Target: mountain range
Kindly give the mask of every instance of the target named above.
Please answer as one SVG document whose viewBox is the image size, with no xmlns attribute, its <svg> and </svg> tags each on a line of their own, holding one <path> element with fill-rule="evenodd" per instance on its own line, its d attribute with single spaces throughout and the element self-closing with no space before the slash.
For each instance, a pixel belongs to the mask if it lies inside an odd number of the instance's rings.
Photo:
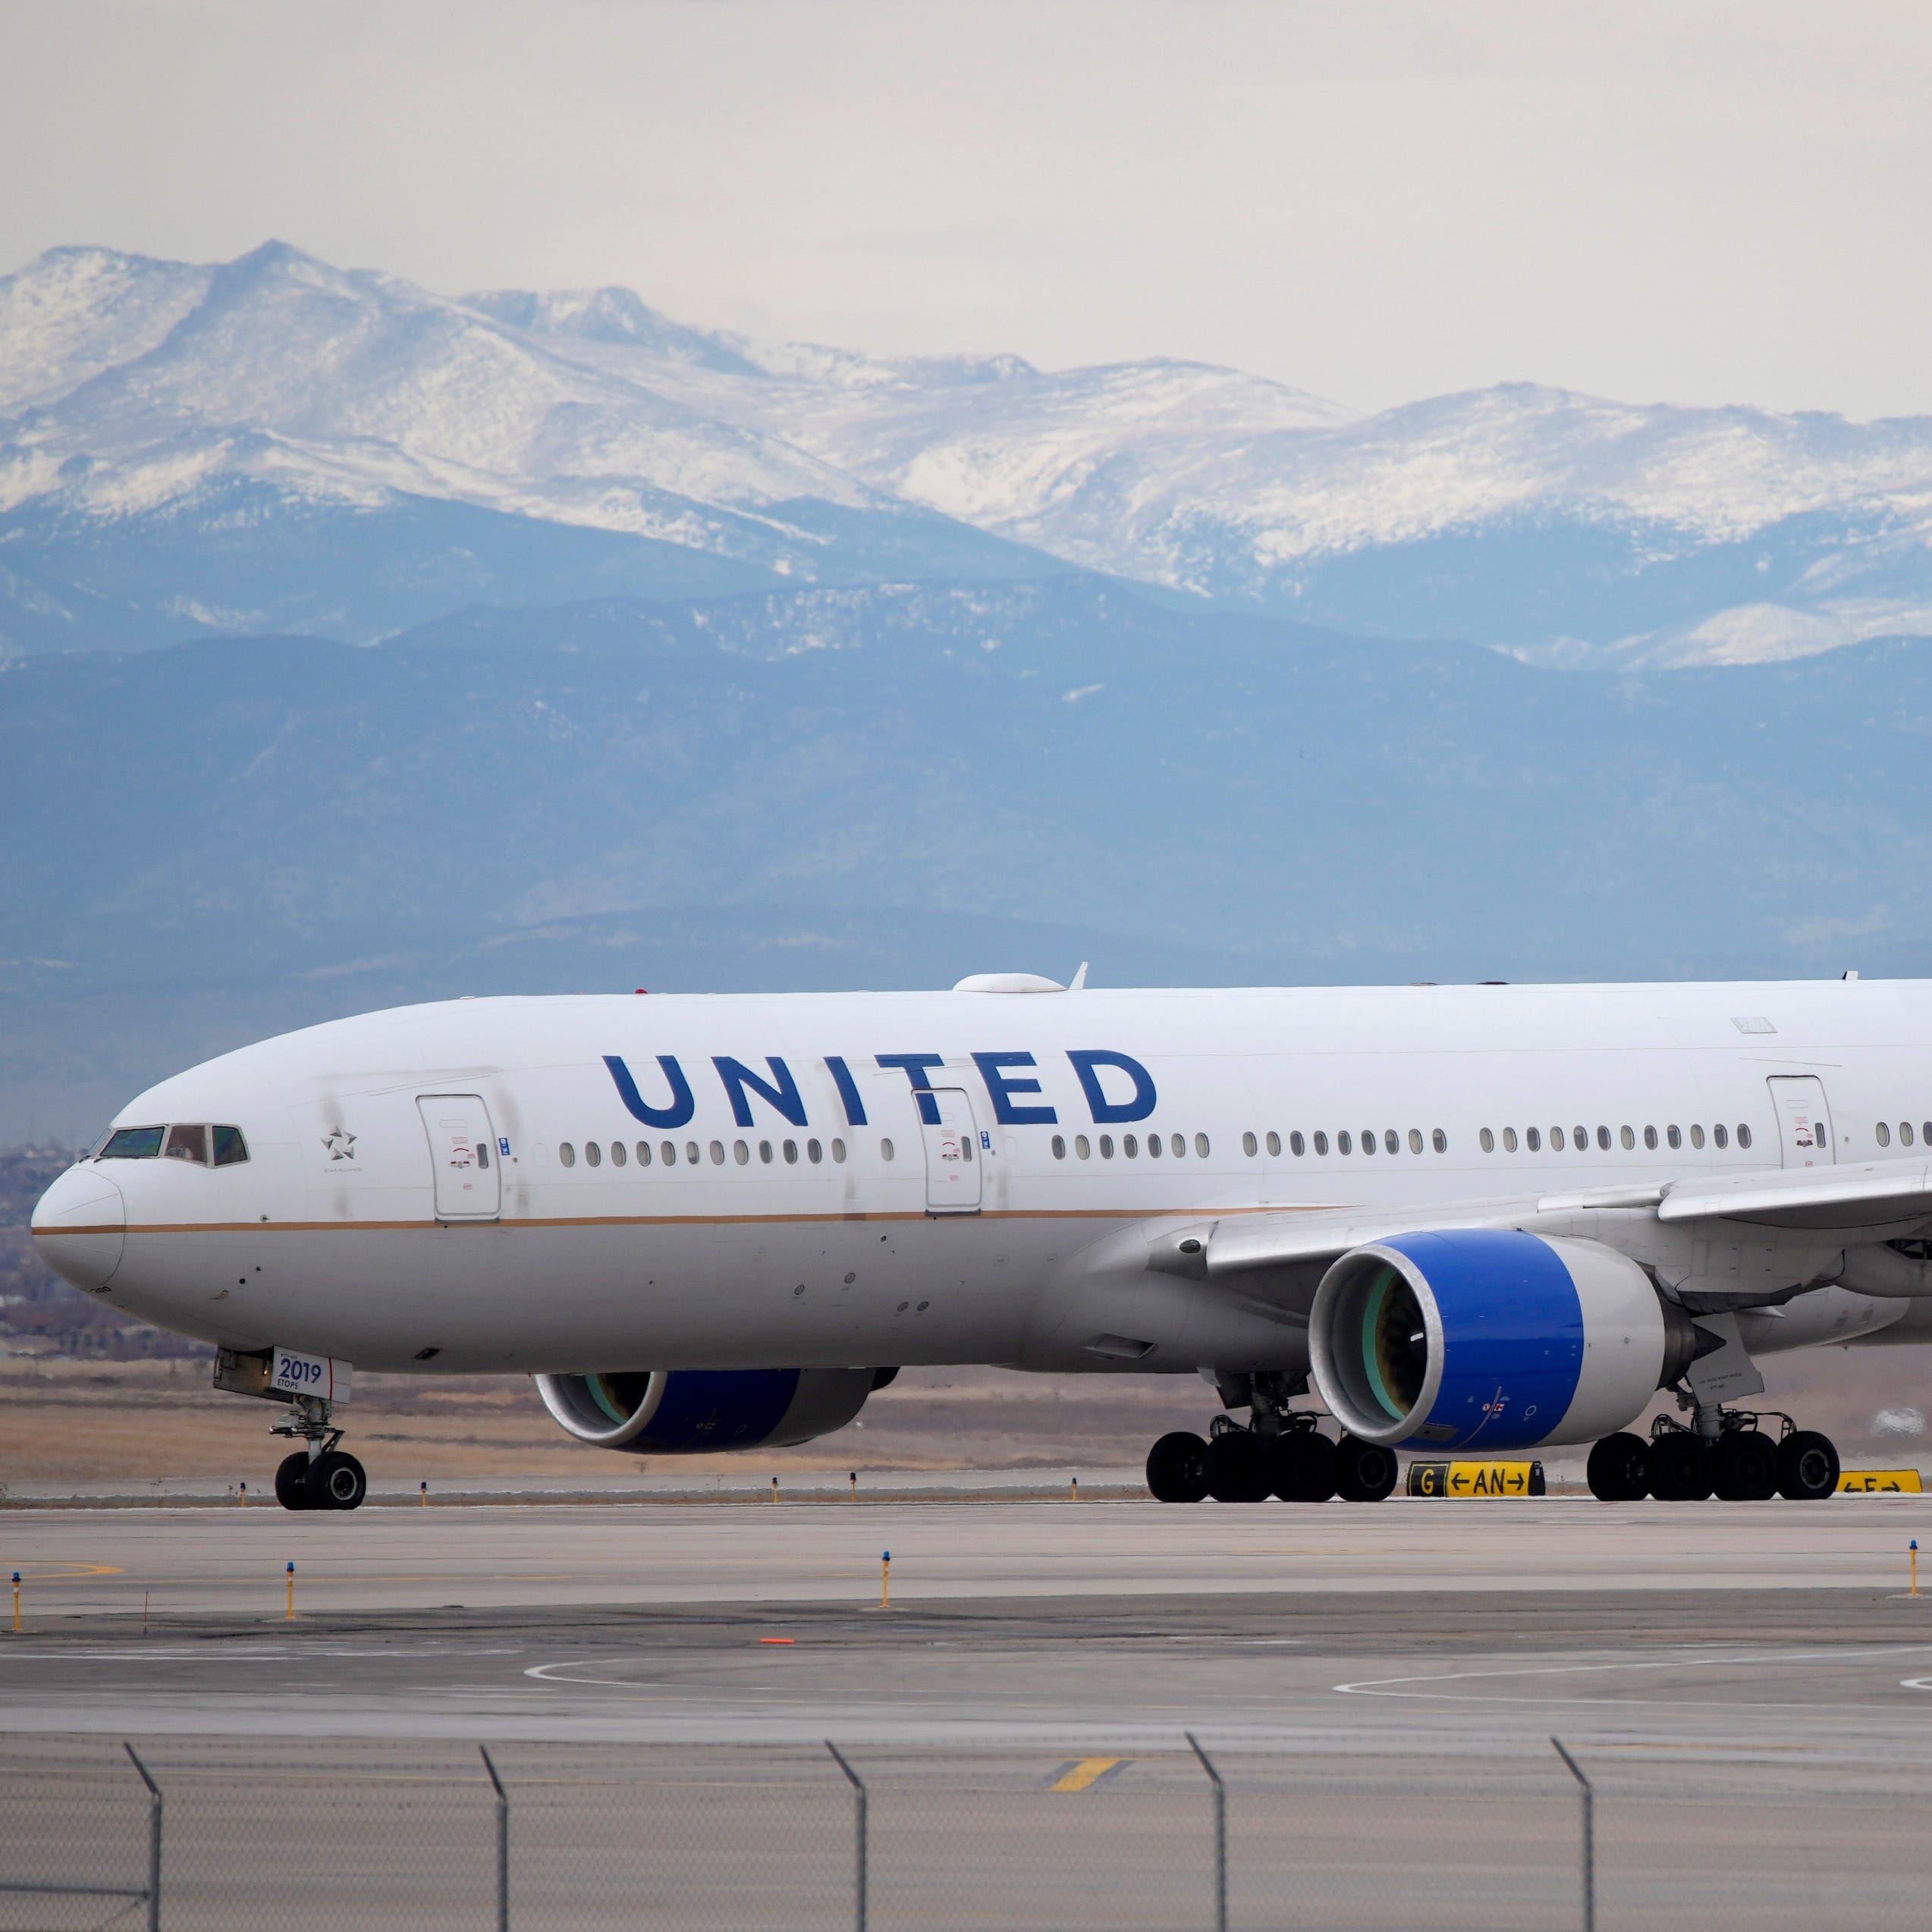
<svg viewBox="0 0 1932 1932">
<path fill-rule="evenodd" d="M 1852 423 L 1835 416 L 1619 403 L 1516 383 L 1364 414 L 1273 381 L 1175 360 L 1045 372 L 1012 356 L 887 358 L 680 325 L 624 289 L 444 296 L 272 243 L 212 267 L 84 247 L 54 249 L 0 282 L 0 652 L 145 648 L 203 636 L 277 633 L 366 643 L 476 607 L 524 608 L 619 596 L 674 602 L 812 586 L 1040 583 L 1070 572 L 1112 577 L 1195 608 L 1246 611 L 1366 636 L 1472 642 L 1546 665 L 1631 668 L 1758 662 L 1932 630 L 1932 418 Z"/>
</svg>

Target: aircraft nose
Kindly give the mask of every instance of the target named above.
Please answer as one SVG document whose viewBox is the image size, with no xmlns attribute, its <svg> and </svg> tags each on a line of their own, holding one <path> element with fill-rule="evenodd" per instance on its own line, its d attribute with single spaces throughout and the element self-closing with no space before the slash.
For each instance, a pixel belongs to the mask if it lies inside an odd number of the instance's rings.
<svg viewBox="0 0 1932 1932">
<path fill-rule="evenodd" d="M 30 1230 L 36 1249 L 46 1264 L 74 1286 L 90 1292 L 106 1286 L 121 1264 L 125 1242 L 126 1215 L 124 1198 L 116 1185 L 92 1164 L 76 1165 L 59 1176 L 44 1193 L 33 1211 Z"/>
</svg>

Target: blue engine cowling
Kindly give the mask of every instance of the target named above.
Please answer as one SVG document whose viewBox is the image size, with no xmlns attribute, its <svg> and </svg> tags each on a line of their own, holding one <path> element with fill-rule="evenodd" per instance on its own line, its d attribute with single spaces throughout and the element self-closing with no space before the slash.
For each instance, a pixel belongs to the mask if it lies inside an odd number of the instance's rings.
<svg viewBox="0 0 1932 1932">
<path fill-rule="evenodd" d="M 1687 1315 L 1660 1295 L 1646 1273 L 1626 1255 L 1597 1242 L 1512 1231 L 1465 1229 L 1405 1234 L 1352 1250 L 1335 1262 L 1321 1280 L 1310 1315 L 1312 1370 L 1324 1401 L 1350 1433 L 1377 1444 L 1497 1450 L 1588 1441 L 1626 1426 L 1689 1365 L 1697 1337 Z"/>
<path fill-rule="evenodd" d="M 646 1455 L 695 1454 L 794 1445 L 842 1428 L 856 1417 L 871 1391 L 891 1379 L 894 1370 L 817 1368 L 804 1369 L 647 1371 L 538 1375 L 534 1380 L 551 1415 L 572 1436 L 588 1444 Z"/>
</svg>

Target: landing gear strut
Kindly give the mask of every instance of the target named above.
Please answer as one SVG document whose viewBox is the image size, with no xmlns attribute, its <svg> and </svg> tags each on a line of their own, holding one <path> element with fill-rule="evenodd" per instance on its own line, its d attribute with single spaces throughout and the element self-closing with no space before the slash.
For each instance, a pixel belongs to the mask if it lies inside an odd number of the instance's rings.
<svg viewBox="0 0 1932 1932">
<path fill-rule="evenodd" d="M 272 1434 L 304 1439 L 307 1447 L 287 1456 L 278 1466 L 274 1481 L 277 1500 L 284 1509 L 293 1510 L 352 1510 L 361 1506 L 366 1495 L 366 1476 L 360 1460 L 336 1447 L 344 1431 L 331 1425 L 329 1403 L 319 1397 L 297 1396 L 288 1418 L 274 1425 Z"/>
<path fill-rule="evenodd" d="M 1647 1495 L 1663 1500 L 1701 1500 L 1713 1495 L 1726 1500 L 1760 1500 L 1779 1494 L 1790 1500 L 1820 1500 L 1836 1493 L 1839 1470 L 1838 1453 L 1827 1437 L 1797 1428 L 1790 1418 L 1699 1406 L 1693 1428 L 1664 1416 L 1654 1419 L 1650 1440 L 1625 1431 L 1599 1440 L 1591 1452 L 1587 1475 L 1592 1494 L 1605 1501 L 1636 1500 Z M 1781 1425 L 1775 1437 L 1760 1427 L 1767 1419 Z"/>
</svg>

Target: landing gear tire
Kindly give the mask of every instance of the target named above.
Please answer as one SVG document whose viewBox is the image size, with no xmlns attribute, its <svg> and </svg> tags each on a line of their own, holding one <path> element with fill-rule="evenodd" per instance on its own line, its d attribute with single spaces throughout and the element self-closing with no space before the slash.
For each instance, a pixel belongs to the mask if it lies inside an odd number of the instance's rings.
<svg viewBox="0 0 1932 1932">
<path fill-rule="evenodd" d="M 1686 1431 L 1672 1431 L 1654 1438 L 1648 1451 L 1651 1496 L 1660 1500 L 1698 1501 L 1708 1499 L 1713 1493 L 1712 1453 L 1703 1440 Z"/>
<path fill-rule="evenodd" d="M 1270 1452 L 1272 1494 L 1284 1502 L 1322 1502 L 1334 1496 L 1337 1491 L 1337 1453 L 1334 1443 L 1315 1429 L 1300 1429 L 1276 1438 Z"/>
<path fill-rule="evenodd" d="M 1650 1444 L 1642 1437 L 1630 1432 L 1620 1432 L 1599 1440 L 1591 1448 L 1587 1465 L 1587 1480 L 1592 1495 L 1607 1503 L 1639 1500 L 1651 1493 Z"/>
<path fill-rule="evenodd" d="M 1723 1434 L 1711 1452 L 1712 1486 L 1717 1497 L 1726 1500 L 1764 1500 L 1772 1497 L 1777 1490 L 1778 1458 L 1776 1446 L 1769 1436 L 1756 1429 L 1735 1429 Z"/>
<path fill-rule="evenodd" d="M 1386 1498 L 1394 1488 L 1398 1472 L 1397 1459 L 1393 1450 L 1345 1434 L 1337 1446 L 1335 1467 L 1336 1491 L 1343 1500 L 1352 1502 L 1378 1502 Z"/>
<path fill-rule="evenodd" d="M 1225 1503 L 1258 1503 L 1268 1498 L 1272 1472 L 1266 1444 L 1249 1431 L 1238 1429 L 1214 1437 L 1207 1445 L 1204 1463 L 1207 1492 L 1217 1500 Z"/>
<path fill-rule="evenodd" d="M 277 1500 L 284 1509 L 300 1511 L 311 1508 L 305 1484 L 311 1460 L 305 1451 L 298 1451 L 286 1457 L 278 1465 L 275 1476 L 275 1491 Z"/>
<path fill-rule="evenodd" d="M 1198 1503 L 1208 1494 L 1206 1468 L 1208 1444 L 1199 1435 L 1187 1431 L 1173 1431 L 1158 1439 L 1148 1455 L 1145 1478 L 1153 1497 L 1164 1503 Z"/>
<path fill-rule="evenodd" d="M 1789 1500 L 1820 1500 L 1836 1494 L 1840 1469 L 1839 1455 L 1829 1438 L 1817 1432 L 1798 1431 L 1785 1437 L 1776 1450 L 1776 1488 Z"/>
<path fill-rule="evenodd" d="M 303 1484 L 308 1499 L 306 1506 L 313 1509 L 348 1511 L 360 1507 L 366 1493 L 366 1478 L 363 1466 L 355 1457 L 339 1451 L 327 1451 L 309 1462 Z"/>
</svg>

